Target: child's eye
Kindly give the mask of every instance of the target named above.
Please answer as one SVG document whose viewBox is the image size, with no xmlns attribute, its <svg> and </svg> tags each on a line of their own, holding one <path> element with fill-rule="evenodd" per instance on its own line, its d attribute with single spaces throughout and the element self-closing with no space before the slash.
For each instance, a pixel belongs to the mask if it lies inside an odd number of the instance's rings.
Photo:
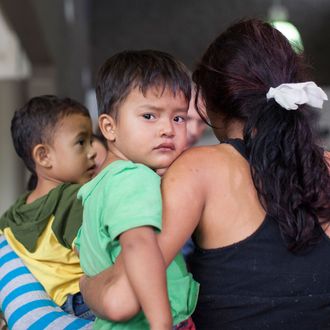
<svg viewBox="0 0 330 330">
<path fill-rule="evenodd" d="M 78 144 L 82 146 L 84 145 L 85 141 L 85 139 L 80 139 L 77 141 L 77 145 Z"/>
<path fill-rule="evenodd" d="M 186 117 L 184 116 L 176 116 L 175 118 L 174 116 L 174 121 L 179 123 L 184 122 L 186 121 Z"/>
<path fill-rule="evenodd" d="M 147 113 L 142 115 L 144 116 L 143 117 L 148 120 L 153 119 L 155 119 L 155 116 L 153 114 Z"/>
</svg>

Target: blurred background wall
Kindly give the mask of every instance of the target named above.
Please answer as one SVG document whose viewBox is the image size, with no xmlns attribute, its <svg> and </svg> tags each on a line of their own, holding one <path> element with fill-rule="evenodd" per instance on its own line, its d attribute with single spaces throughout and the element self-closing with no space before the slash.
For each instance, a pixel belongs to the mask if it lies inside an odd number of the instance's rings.
<svg viewBox="0 0 330 330">
<path fill-rule="evenodd" d="M 14 153 L 10 133 L 10 122 L 14 111 L 25 103 L 32 96 L 48 93 L 54 93 L 75 98 L 89 107 L 93 115 L 97 116 L 93 89 L 96 70 L 108 56 L 124 49 L 135 49 L 152 48 L 169 52 L 183 61 L 192 71 L 196 62 L 209 43 L 230 24 L 242 18 L 257 17 L 267 20 L 273 7 L 279 5 L 285 8 L 287 16 L 300 32 L 306 56 L 313 68 L 315 80 L 330 94 L 330 0 L 231 0 L 225 1 L 215 0 L 33 0 L 0 0 L 0 183 L 0 215 L 10 205 L 25 188 L 27 175 L 21 162 Z M 323 136 L 323 144 L 329 148 L 330 106 L 327 101 L 323 110 L 317 112 L 320 116 L 319 122 L 320 132 Z M 201 143 L 216 143 L 209 130 Z"/>
</svg>

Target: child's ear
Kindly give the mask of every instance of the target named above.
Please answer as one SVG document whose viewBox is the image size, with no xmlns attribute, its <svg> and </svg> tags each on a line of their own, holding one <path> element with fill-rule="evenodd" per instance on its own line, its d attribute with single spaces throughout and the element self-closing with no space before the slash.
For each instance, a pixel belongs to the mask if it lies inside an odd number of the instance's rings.
<svg viewBox="0 0 330 330">
<path fill-rule="evenodd" d="M 46 168 L 50 168 L 51 166 L 51 162 L 50 151 L 48 146 L 43 144 L 38 144 L 33 148 L 32 153 L 33 158 L 36 164 Z"/>
<path fill-rule="evenodd" d="M 116 123 L 112 116 L 105 114 L 101 114 L 99 117 L 98 122 L 99 120 L 99 127 L 102 133 L 106 139 L 112 142 L 114 142 L 116 139 Z"/>
</svg>

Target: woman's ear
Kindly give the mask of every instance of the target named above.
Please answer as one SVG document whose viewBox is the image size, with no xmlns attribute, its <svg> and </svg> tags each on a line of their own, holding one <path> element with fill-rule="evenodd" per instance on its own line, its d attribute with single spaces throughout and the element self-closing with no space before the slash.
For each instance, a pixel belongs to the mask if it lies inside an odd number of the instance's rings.
<svg viewBox="0 0 330 330">
<path fill-rule="evenodd" d="M 99 127 L 102 133 L 107 140 L 111 142 L 115 142 L 116 138 L 116 123 L 112 116 L 111 116 L 107 114 L 101 114 L 99 117 L 98 121 L 99 123 Z"/>
<path fill-rule="evenodd" d="M 38 144 L 33 148 L 32 153 L 32 154 L 35 164 L 45 168 L 50 168 L 52 165 L 52 163 L 50 155 L 50 151 L 48 146 L 43 144 Z"/>
</svg>

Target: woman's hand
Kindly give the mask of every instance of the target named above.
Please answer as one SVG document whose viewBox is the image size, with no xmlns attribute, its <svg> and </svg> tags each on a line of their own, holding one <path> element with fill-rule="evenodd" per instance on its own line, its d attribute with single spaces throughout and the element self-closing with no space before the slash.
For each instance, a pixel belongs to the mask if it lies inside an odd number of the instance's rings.
<svg viewBox="0 0 330 330">
<path fill-rule="evenodd" d="M 90 308 L 98 317 L 118 322 L 126 321 L 134 316 L 141 310 L 134 292 L 128 280 L 120 254 L 116 261 L 115 265 L 106 269 L 100 273 L 92 277 L 84 276 L 80 279 L 80 289 L 86 303 Z"/>
</svg>

